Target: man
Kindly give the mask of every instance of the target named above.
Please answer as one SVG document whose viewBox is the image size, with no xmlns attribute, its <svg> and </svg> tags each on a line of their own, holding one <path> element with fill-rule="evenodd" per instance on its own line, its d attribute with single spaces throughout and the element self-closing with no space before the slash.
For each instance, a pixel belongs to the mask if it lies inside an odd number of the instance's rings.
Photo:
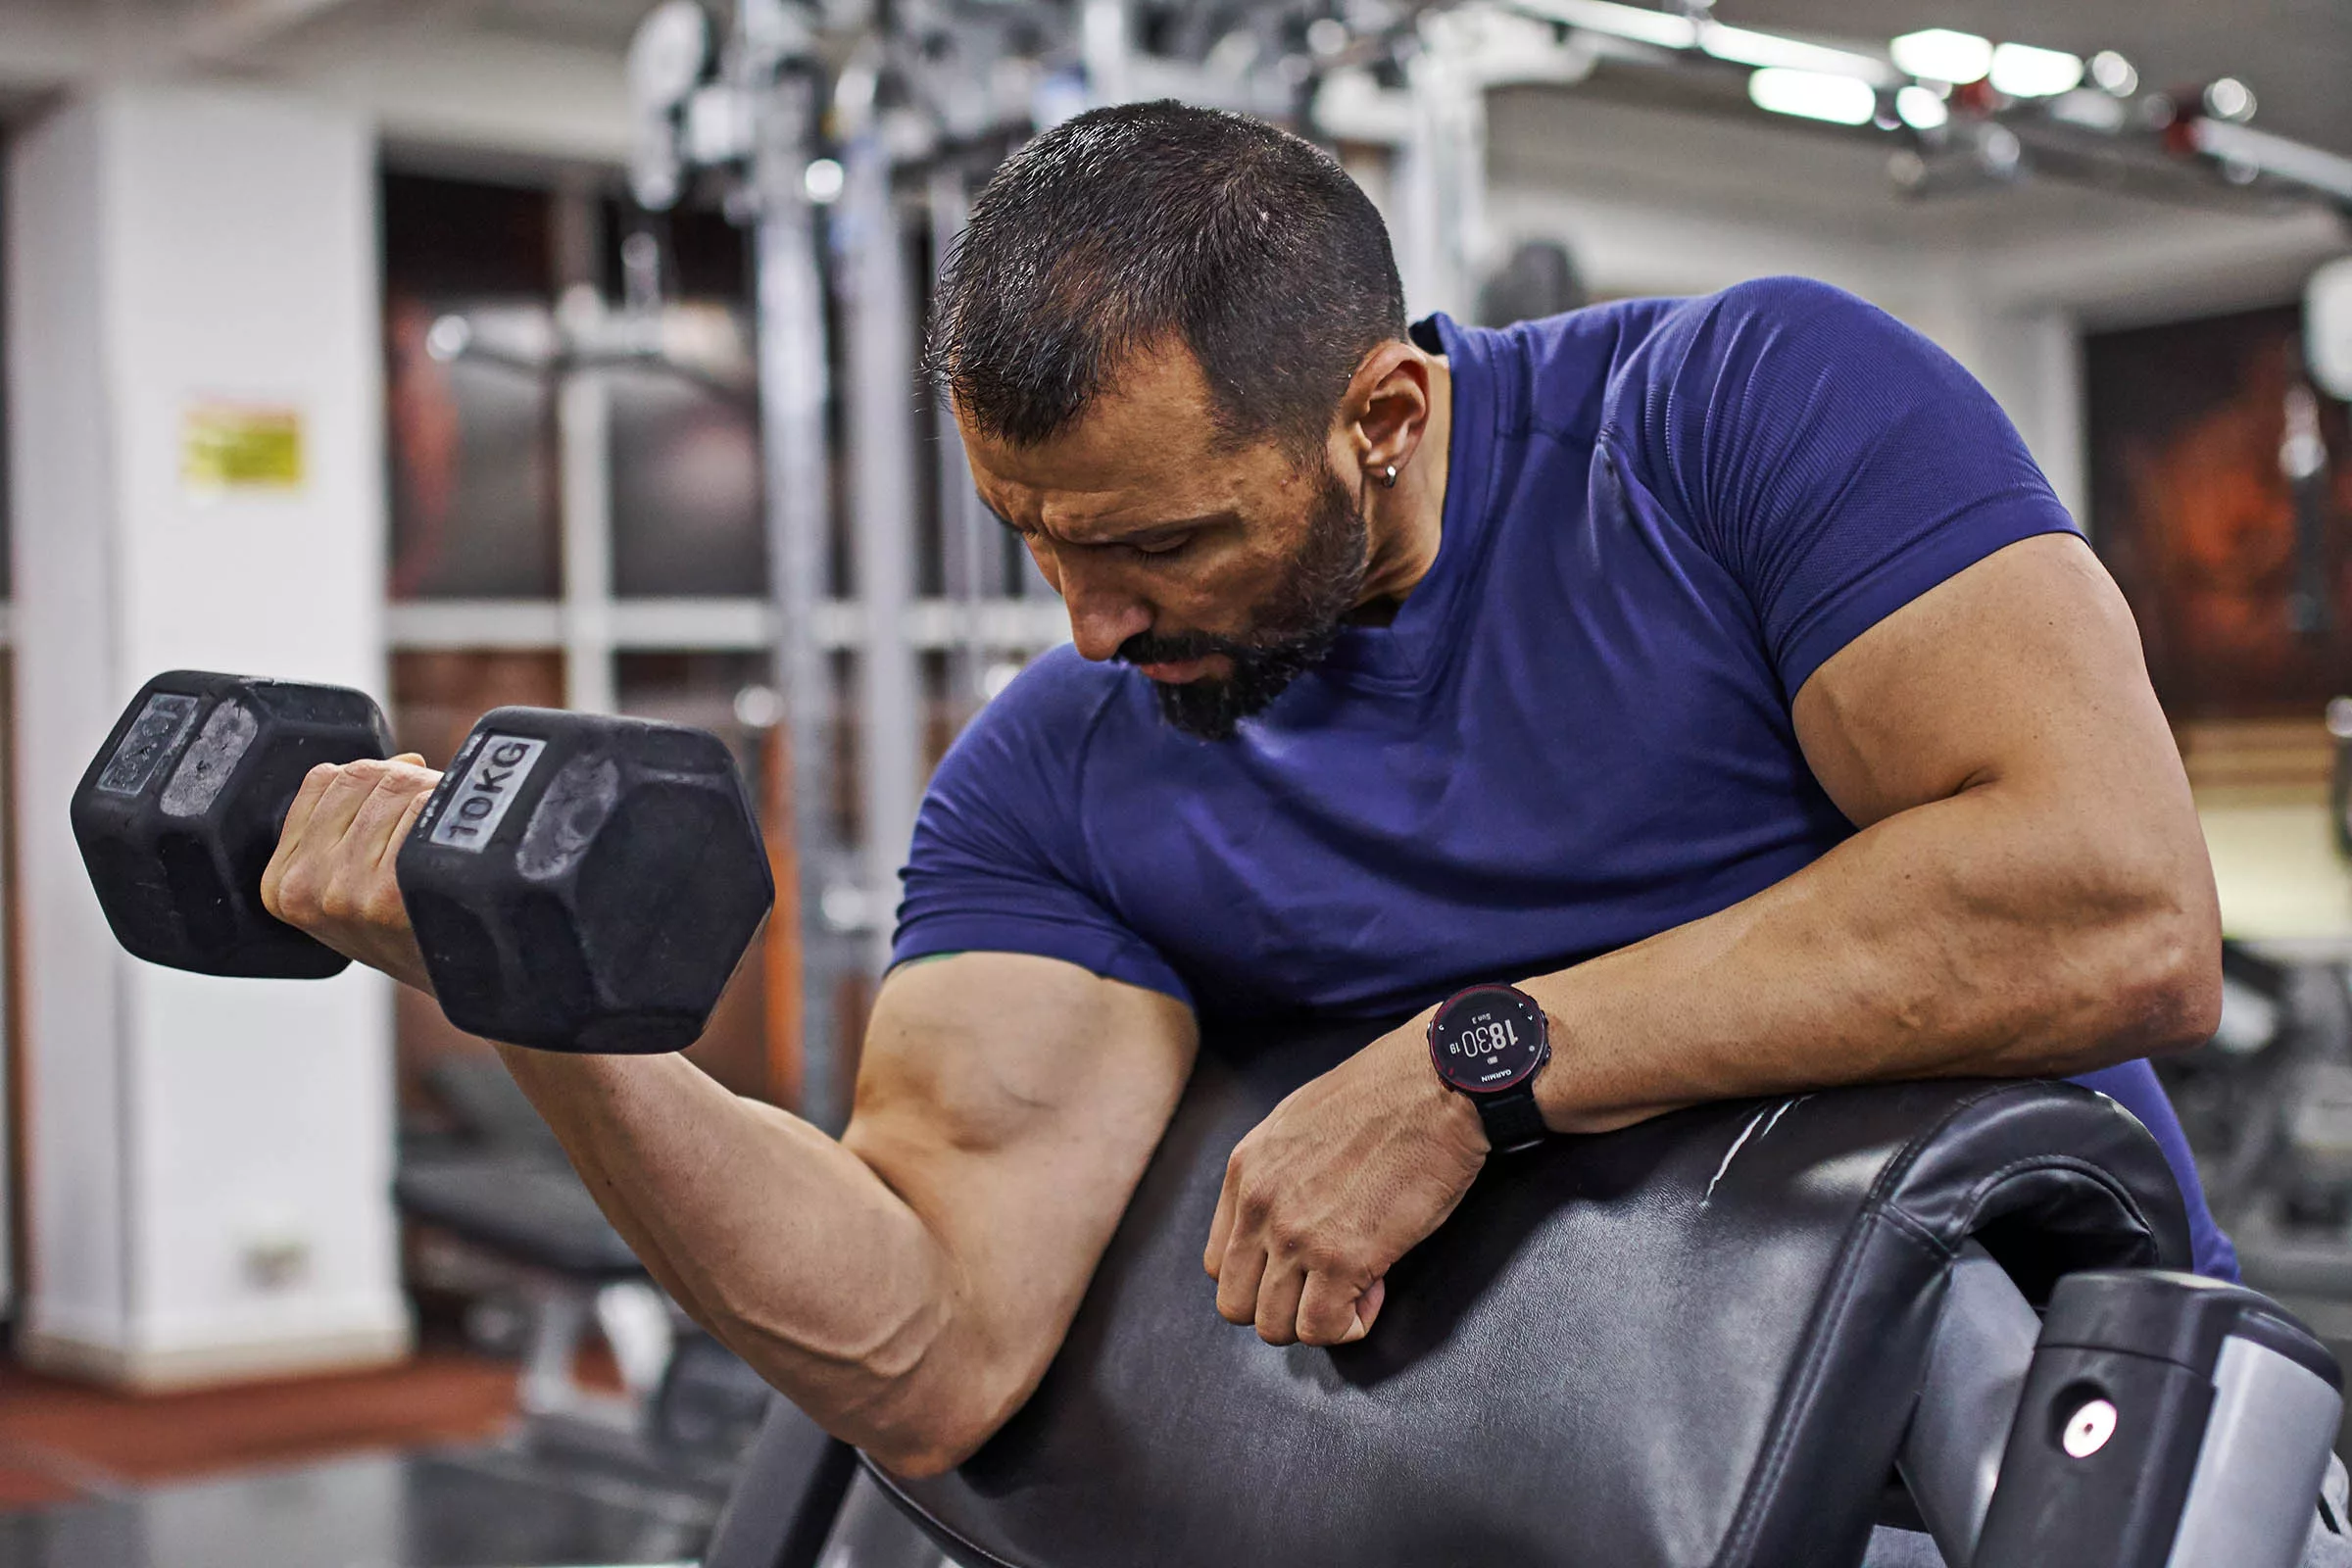
<svg viewBox="0 0 2352 1568">
<path fill-rule="evenodd" d="M 1531 1082 L 1541 1132 L 1593 1132 L 1711 1099 L 1933 1074 L 2090 1074 L 2158 1133 L 2192 1202 L 2202 1267 L 2229 1271 L 2168 1107 L 2140 1056 L 2208 1036 L 2219 1006 L 2218 913 L 2197 821 L 2127 612 L 1997 408 L 1948 358 L 1889 318 L 1826 287 L 1781 279 L 1703 300 L 1608 306 L 1498 333 L 1405 320 L 1385 231 L 1362 193 L 1307 143 L 1237 117 L 1161 103 L 1090 113 L 1031 142 L 989 185 L 941 293 L 931 359 L 951 394 L 977 488 L 1066 600 L 1075 646 L 1043 657 L 978 717 L 939 769 L 914 837 L 893 969 L 876 998 L 851 1123 L 838 1143 L 784 1112 L 732 1098 L 684 1060 L 504 1054 L 616 1225 L 677 1299 L 820 1422 L 904 1473 L 933 1473 L 969 1455 L 1036 1387 L 1179 1096 L 1204 1014 L 1286 1010 L 1418 1015 L 1287 1100 L 1237 1149 L 1204 1256 L 1219 1312 L 1275 1343 L 1338 1344 L 1376 1331 L 1388 1269 L 1445 1219 L 1491 1152 L 1487 1113 L 1436 1074 L 1425 1035 L 1433 1004 L 1472 982 L 1513 982 L 1539 1004 L 1553 1054 Z M 434 776 L 400 761 L 320 769 L 304 788 L 265 884 L 272 911 L 413 985 L 426 984 L 391 880 L 392 853 Z"/>
</svg>

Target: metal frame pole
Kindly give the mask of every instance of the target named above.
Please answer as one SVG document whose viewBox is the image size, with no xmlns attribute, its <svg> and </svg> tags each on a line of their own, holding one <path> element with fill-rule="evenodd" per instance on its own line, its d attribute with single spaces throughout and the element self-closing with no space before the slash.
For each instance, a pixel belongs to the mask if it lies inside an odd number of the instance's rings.
<svg viewBox="0 0 2352 1568">
<path fill-rule="evenodd" d="M 756 240 L 761 441 L 771 594 L 776 627 L 774 676 L 785 713 L 784 755 L 798 885 L 781 890 L 773 919 L 794 922 L 801 934 L 802 1113 L 822 1127 L 839 1127 L 848 1110 L 832 991 L 839 963 L 817 915 L 841 856 L 833 814 L 835 706 L 828 659 L 817 635 L 818 605 L 826 587 L 831 484 L 825 412 L 828 393 L 825 318 L 814 214 L 802 189 L 809 153 L 812 86 L 805 78 L 788 77 L 760 95 L 760 140 L 754 173 L 758 199 Z"/>
<path fill-rule="evenodd" d="M 912 304 L 904 252 L 905 240 L 892 190 L 892 166 L 878 126 L 869 122 L 844 151 L 845 184 L 837 211 L 838 285 L 845 308 L 847 413 L 855 580 L 867 635 L 860 656 L 860 744 L 858 751 L 864 867 L 862 908 L 877 971 L 887 962 L 899 870 L 906 857 L 923 783 L 921 685 L 906 622 L 912 595 L 915 476 L 923 460 L 916 435 Z"/>
<path fill-rule="evenodd" d="M 948 651 L 948 687 L 953 720 L 958 727 L 984 700 L 983 677 L 988 656 L 981 625 L 983 600 L 1001 596 L 1001 571 L 990 581 L 992 531 L 975 495 L 957 426 L 943 395 L 934 400 L 944 598 L 954 607 L 955 620 Z M 932 275 L 936 279 L 968 219 L 968 199 L 963 172 L 944 163 L 931 171 L 926 189 L 930 224 Z"/>
</svg>

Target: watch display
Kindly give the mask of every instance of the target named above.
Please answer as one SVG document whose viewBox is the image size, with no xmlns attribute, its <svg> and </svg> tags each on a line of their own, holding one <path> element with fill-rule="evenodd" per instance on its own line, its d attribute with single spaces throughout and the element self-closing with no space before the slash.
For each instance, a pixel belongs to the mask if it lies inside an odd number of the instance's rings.
<svg viewBox="0 0 2352 1568">
<path fill-rule="evenodd" d="M 1429 1027 L 1432 1060 L 1441 1078 L 1457 1090 L 1475 1096 L 1496 1095 L 1525 1083 L 1548 1058 L 1547 1022 L 1539 1004 L 1515 988 L 1500 984 L 1469 988 L 1451 998 L 1441 1007 Z"/>
</svg>

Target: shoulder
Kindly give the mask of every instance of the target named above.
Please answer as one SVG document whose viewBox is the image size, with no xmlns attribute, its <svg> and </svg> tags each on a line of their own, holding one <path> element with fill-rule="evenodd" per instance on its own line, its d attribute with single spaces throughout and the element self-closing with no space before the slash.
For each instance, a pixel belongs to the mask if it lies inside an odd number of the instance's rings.
<svg viewBox="0 0 2352 1568">
<path fill-rule="evenodd" d="M 1797 372 L 1843 363 L 1851 368 L 1886 360 L 1941 365 L 1949 360 L 1923 336 L 1878 307 L 1837 286 L 1801 276 L 1772 276 L 1745 281 L 1713 294 L 1667 302 L 1634 359 L 1646 381 L 1723 383 L 1762 366 Z"/>
<path fill-rule="evenodd" d="M 1842 358 L 1936 353 L 1923 339 L 1876 307 L 1833 285 L 1798 275 L 1753 279 L 1705 296 L 1624 299 L 1492 330 L 1446 322 L 1447 347 L 1472 374 L 1492 375 L 1506 423 L 1561 438 L 1590 439 L 1608 426 L 1624 427 L 1665 413 L 1695 386 L 1700 407 L 1711 399 L 1716 383 L 1755 366 L 1823 365 Z"/>
<path fill-rule="evenodd" d="M 1979 384 L 1943 349 L 1875 305 L 1833 285 L 1805 277 L 1778 276 L 1745 281 L 1711 295 L 1661 302 L 1641 340 L 1624 355 L 1603 415 L 1604 431 L 1640 468 L 1722 460 L 1752 447 L 1775 452 L 1799 439 L 1868 444 L 1881 431 L 1924 416 L 1959 416 L 2007 429 Z"/>
</svg>

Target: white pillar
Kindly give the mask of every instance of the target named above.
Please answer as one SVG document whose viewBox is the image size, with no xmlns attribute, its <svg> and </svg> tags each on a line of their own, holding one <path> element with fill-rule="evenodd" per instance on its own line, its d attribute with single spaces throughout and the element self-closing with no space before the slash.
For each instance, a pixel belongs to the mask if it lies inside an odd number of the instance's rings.
<svg viewBox="0 0 2352 1568">
<path fill-rule="evenodd" d="M 236 981 L 178 974 L 130 959 L 110 940 L 67 828 L 69 793 L 122 704 L 152 672 L 186 665 L 382 688 L 382 462 L 372 136 L 357 118 L 255 88 L 122 85 L 60 107 L 11 144 L 7 270 L 18 734 L 30 1263 L 19 1344 L 31 1360 L 126 1384 L 160 1386 L 398 1356 L 409 1342 L 388 1195 L 392 1149 L 389 998 L 379 977 L 356 971 L 325 983 Z M 192 416 L 227 408 L 299 421 L 300 476 L 219 489 L 192 482 L 185 462 Z"/>
</svg>

